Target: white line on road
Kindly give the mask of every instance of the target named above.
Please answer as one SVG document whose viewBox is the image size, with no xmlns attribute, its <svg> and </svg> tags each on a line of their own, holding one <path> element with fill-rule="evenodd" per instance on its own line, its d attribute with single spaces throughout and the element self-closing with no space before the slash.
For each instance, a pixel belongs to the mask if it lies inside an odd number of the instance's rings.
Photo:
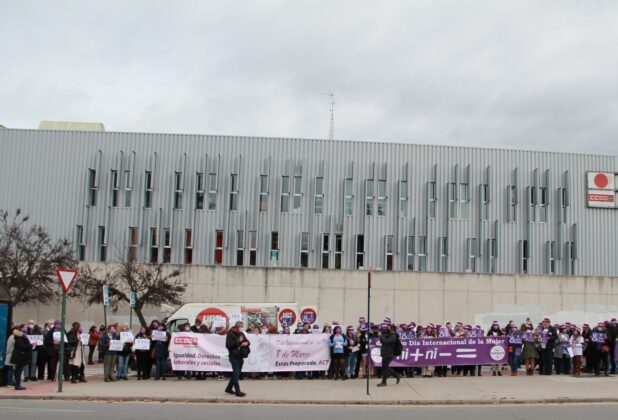
<svg viewBox="0 0 618 420">
<path fill-rule="evenodd" d="M 47 412 L 73 413 L 89 413 L 94 412 L 91 410 L 86 410 L 64 409 L 56 409 L 44 408 L 22 407 L 6 406 L 0 405 L 0 409 L 5 410 L 24 411 Z"/>
</svg>

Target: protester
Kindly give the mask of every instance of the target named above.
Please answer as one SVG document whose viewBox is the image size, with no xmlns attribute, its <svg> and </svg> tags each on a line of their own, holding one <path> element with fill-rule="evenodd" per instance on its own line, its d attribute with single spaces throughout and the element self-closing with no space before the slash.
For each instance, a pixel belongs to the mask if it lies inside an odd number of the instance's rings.
<svg viewBox="0 0 618 420">
<path fill-rule="evenodd" d="M 398 344 L 399 338 L 393 331 L 391 325 L 385 324 L 382 327 L 378 336 L 381 344 L 382 370 L 382 380 L 377 386 L 387 386 L 387 379 L 390 373 L 396 378 L 396 382 L 398 385 L 402 377 L 390 367 L 390 364 L 396 356 L 396 348 Z"/>
<path fill-rule="evenodd" d="M 166 374 L 167 362 L 169 351 L 169 345 L 170 337 L 165 326 L 161 325 L 157 322 L 150 325 L 157 325 L 156 331 L 165 332 L 165 341 L 152 341 L 153 345 L 153 358 L 155 362 L 155 380 L 166 380 Z"/>
<path fill-rule="evenodd" d="M 135 349 L 134 352 L 136 357 L 137 379 L 142 381 L 142 379 L 146 380 L 150 378 L 152 368 L 151 353 L 150 349 Z M 138 339 L 150 339 L 150 328 L 142 327 L 140 331 L 135 338 Z"/>
<path fill-rule="evenodd" d="M 100 338 L 99 334 L 97 333 L 97 329 L 95 325 L 94 325 L 90 327 L 89 332 L 88 346 L 89 350 L 88 357 L 88 365 L 92 365 L 94 364 L 93 359 L 93 357 L 95 350 Z"/>
<path fill-rule="evenodd" d="M 24 368 L 24 382 L 31 381 L 37 381 L 38 356 L 39 352 L 39 347 L 43 347 L 35 342 L 32 343 L 31 359 L 30 363 Z M 42 334 L 41 330 L 34 320 L 29 320 L 28 322 L 26 334 L 28 337 L 33 336 L 41 336 Z"/>
<path fill-rule="evenodd" d="M 84 371 L 85 368 L 84 363 L 84 356 L 83 345 L 81 341 L 81 325 L 77 322 L 72 323 L 72 329 L 67 334 L 68 345 L 65 350 L 69 355 L 69 364 L 71 372 L 71 383 L 86 382 Z"/>
<path fill-rule="evenodd" d="M 6 357 L 5 364 L 7 368 L 7 387 L 13 387 L 15 384 L 15 366 L 12 360 L 12 356 L 15 346 L 15 336 L 13 330 L 10 334 L 7 340 L 6 347 Z"/>
<path fill-rule="evenodd" d="M 226 345 L 229 355 L 229 360 L 232 366 L 232 374 L 229 382 L 225 390 L 226 393 L 235 395 L 238 397 L 244 397 L 246 394 L 240 390 L 240 386 L 239 381 L 242 370 L 244 359 L 247 358 L 250 352 L 250 344 L 245 335 L 241 330 L 243 323 L 238 320 L 226 335 Z"/>
<path fill-rule="evenodd" d="M 557 331 L 550 323 L 550 318 L 544 318 L 540 335 L 541 355 L 541 368 L 538 374 L 547 375 L 552 375 L 553 362 L 555 349 L 555 343 L 557 339 Z"/>
<path fill-rule="evenodd" d="M 335 380 L 340 379 L 344 379 L 344 369 L 346 354 L 346 348 L 348 344 L 347 340 L 343 334 L 340 326 L 335 326 L 332 334 L 329 339 L 328 344 L 331 350 L 331 355 L 332 377 Z"/>
<path fill-rule="evenodd" d="M 603 322 L 599 322 L 597 326 L 592 331 L 592 341 L 590 347 L 592 357 L 593 369 L 595 376 L 599 376 L 602 369 L 605 376 L 608 376 L 608 356 L 609 350 L 607 334 L 605 329 L 605 325 Z"/>
<path fill-rule="evenodd" d="M 103 354 L 104 376 L 104 382 L 114 382 L 117 380 L 115 376 L 114 370 L 116 366 L 118 352 L 110 349 L 111 340 L 119 340 L 116 329 L 112 324 L 108 329 L 106 334 L 102 336 L 99 342 L 99 347 Z"/>
<path fill-rule="evenodd" d="M 22 373 L 25 367 L 29 365 L 31 360 L 32 346 L 26 335 L 28 328 L 23 324 L 16 326 L 13 332 L 14 344 L 11 359 L 11 363 L 14 367 L 14 386 L 15 390 L 25 390 L 26 388 L 21 386 Z"/>
<path fill-rule="evenodd" d="M 487 334 L 488 337 L 492 337 L 503 336 L 503 333 L 499 326 L 498 322 L 494 320 Z M 497 364 L 492 364 L 494 365 L 491 365 L 492 376 L 502 376 L 501 370 L 501 365 Z"/>
<path fill-rule="evenodd" d="M 522 334 L 514 323 L 510 325 L 509 340 L 509 363 L 511 370 L 511 376 L 516 376 L 520 365 L 520 359 L 522 351 Z"/>
<path fill-rule="evenodd" d="M 523 348 L 521 357 L 523 360 L 525 365 L 526 373 L 529 376 L 534 374 L 536 362 L 539 358 L 538 345 L 536 341 L 533 327 L 531 323 L 526 324 L 522 325 L 523 333 Z"/>
<path fill-rule="evenodd" d="M 583 349 L 584 340 L 579 329 L 578 328 L 574 328 L 572 337 L 570 339 L 570 344 L 573 354 L 572 365 L 573 363 L 573 375 L 576 377 L 580 377 L 581 373 L 581 365 L 582 361 Z"/>
</svg>

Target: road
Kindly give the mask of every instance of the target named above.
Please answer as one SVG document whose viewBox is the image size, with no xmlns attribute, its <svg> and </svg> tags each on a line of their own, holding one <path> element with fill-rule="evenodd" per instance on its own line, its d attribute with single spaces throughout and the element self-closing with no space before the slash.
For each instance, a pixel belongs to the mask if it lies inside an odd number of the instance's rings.
<svg viewBox="0 0 618 420">
<path fill-rule="evenodd" d="M 76 419 L 101 420 L 118 419 L 127 420 L 192 419 L 209 420 L 224 419 L 313 420 L 317 419 L 360 420 L 381 418 L 390 420 L 407 419 L 436 420 L 440 419 L 475 420 L 490 419 L 545 420 L 549 419 L 572 420 L 580 420 L 584 418 L 614 418 L 618 404 L 601 404 L 583 405 L 575 404 L 545 405 L 441 406 L 430 407 L 400 406 L 314 406 L 214 404 L 140 403 L 67 402 L 15 400 L 2 400 L 0 404 L 0 418 L 5 419 L 69 420 Z"/>
</svg>

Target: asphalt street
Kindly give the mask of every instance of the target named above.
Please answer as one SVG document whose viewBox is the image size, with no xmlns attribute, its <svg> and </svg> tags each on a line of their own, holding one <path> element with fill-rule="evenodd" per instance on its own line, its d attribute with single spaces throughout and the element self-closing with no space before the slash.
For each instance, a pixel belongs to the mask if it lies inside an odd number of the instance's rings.
<svg viewBox="0 0 618 420">
<path fill-rule="evenodd" d="M 390 420 L 407 419 L 431 420 L 446 419 L 477 420 L 488 419 L 547 420 L 551 419 L 570 420 L 580 420 L 584 418 L 614 418 L 618 404 L 503 405 L 477 406 L 441 406 L 427 407 L 405 406 L 340 406 L 290 405 L 218 404 L 140 403 L 92 402 L 5 400 L 0 402 L 0 419 L 25 419 L 66 420 L 79 419 L 98 420 L 121 419 L 125 420 L 140 419 L 156 420 L 163 419 L 223 419 L 314 420 L 318 418 L 324 419 L 353 420 L 376 419 L 381 418 Z"/>
</svg>

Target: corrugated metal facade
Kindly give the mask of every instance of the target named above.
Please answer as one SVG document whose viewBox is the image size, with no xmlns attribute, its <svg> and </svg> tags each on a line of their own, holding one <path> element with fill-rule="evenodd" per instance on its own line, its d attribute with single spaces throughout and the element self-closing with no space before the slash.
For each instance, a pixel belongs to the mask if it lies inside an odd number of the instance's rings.
<svg viewBox="0 0 618 420">
<path fill-rule="evenodd" d="M 243 265 L 250 265 L 251 231 L 256 235 L 255 265 L 298 267 L 306 263 L 301 251 L 303 231 L 308 238 L 306 265 L 318 269 L 328 255 L 328 267 L 333 269 L 340 249 L 342 269 L 354 269 L 359 264 L 377 269 L 414 270 L 435 271 L 597 275 L 618 276 L 618 209 L 588 209 L 585 204 L 585 171 L 618 172 L 617 157 L 455 147 L 341 141 L 133 133 L 48 131 L 1 129 L 1 188 L 0 209 L 20 208 L 58 237 L 68 237 L 81 244 L 85 260 L 100 260 L 101 243 L 106 244 L 107 260 L 119 260 L 128 254 L 133 226 L 134 251 L 140 261 L 170 257 L 171 263 L 183 263 L 188 256 L 185 240 L 189 229 L 192 237 L 190 256 L 192 264 L 214 264 L 219 247 L 223 265 L 236 265 L 238 248 L 243 248 Z M 316 212 L 316 178 L 323 178 L 323 212 Z M 271 252 L 272 232 L 278 232 L 278 258 Z M 364 254 L 357 259 L 357 235 L 363 235 Z M 197 208 L 199 184 L 204 185 L 203 210 Z M 216 199 L 216 209 L 208 210 L 212 175 L 212 197 Z M 268 204 L 260 211 L 260 191 Z M 216 231 L 222 231 L 222 243 L 217 246 Z M 289 201 L 289 212 L 282 211 L 282 201 Z M 289 194 L 281 194 L 287 176 Z M 346 178 L 351 186 L 351 196 L 345 192 Z M 152 229 L 157 229 L 157 240 L 152 244 Z M 165 228 L 170 230 L 170 240 L 166 245 Z M 372 215 L 366 215 L 369 202 Z"/>
</svg>

